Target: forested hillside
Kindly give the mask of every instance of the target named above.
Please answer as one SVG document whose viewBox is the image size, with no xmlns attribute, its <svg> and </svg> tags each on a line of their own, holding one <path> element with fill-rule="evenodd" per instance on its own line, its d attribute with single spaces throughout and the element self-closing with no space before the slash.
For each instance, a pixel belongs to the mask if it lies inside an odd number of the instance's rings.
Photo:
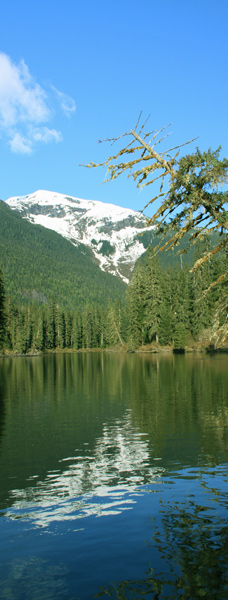
<svg viewBox="0 0 228 600">
<path fill-rule="evenodd" d="M 31 224 L 9 208 L 4 202 L 0 201 L 0 268 L 3 272 L 5 289 L 6 294 L 10 296 L 13 301 L 27 304 L 33 300 L 39 303 L 49 304 L 51 297 L 55 297 L 55 302 L 62 307 L 75 309 L 81 307 L 85 302 L 85 298 L 89 303 L 97 302 L 102 304 L 107 303 L 109 298 L 117 299 L 123 296 L 126 285 L 116 277 L 101 271 L 98 266 L 92 259 L 90 252 L 83 246 L 75 247 L 60 235 L 52 231 L 38 225 Z"/>
<path fill-rule="evenodd" d="M 195 253 L 195 249 L 189 246 L 189 241 L 190 235 L 186 234 L 180 241 L 179 245 L 174 247 L 169 251 L 159 251 L 157 252 L 160 264 L 163 268 L 180 266 L 181 268 L 187 265 L 190 269 L 193 266 Z M 168 235 L 163 237 L 155 232 L 153 234 L 149 231 L 138 236 L 141 240 L 144 245 L 145 249 L 145 253 L 137 260 L 140 262 L 145 262 L 147 256 L 147 252 L 148 248 L 156 249 L 158 245 L 163 245 L 171 238 Z M 217 238 L 216 234 L 212 234 L 210 237 L 210 242 L 212 246 L 215 246 Z"/>
<path fill-rule="evenodd" d="M 4 305 L 4 294 L 2 289 L 1 303 L 4 307 L 1 316 L 3 326 L 1 336 L 3 348 L 7 351 L 23 353 L 67 348 L 76 350 L 95 348 L 106 348 L 117 344 L 126 350 L 134 350 L 138 348 L 152 345 L 157 348 L 161 346 L 178 348 L 193 347 L 200 344 L 205 347 L 211 344 L 216 345 L 220 341 L 218 332 L 227 316 L 217 309 L 227 294 L 227 284 L 222 282 L 205 294 L 212 281 L 220 275 L 228 265 L 228 256 L 225 252 L 216 261 L 204 263 L 195 273 L 191 273 L 188 267 L 183 268 L 179 266 L 163 268 L 151 247 L 147 253 L 145 261 L 138 261 L 126 293 L 125 301 L 113 300 L 102 304 L 85 300 L 83 307 L 68 308 L 61 306 L 52 298 L 48 304 L 39 305 L 35 302 L 15 304 L 8 295 Z M 210 236 L 205 235 L 205 239 L 197 246 L 196 257 L 210 247 Z"/>
</svg>

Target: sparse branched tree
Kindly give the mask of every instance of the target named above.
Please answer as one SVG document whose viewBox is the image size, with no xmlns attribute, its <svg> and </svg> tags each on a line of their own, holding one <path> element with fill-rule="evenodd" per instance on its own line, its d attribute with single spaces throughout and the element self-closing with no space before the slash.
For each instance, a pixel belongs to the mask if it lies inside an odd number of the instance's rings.
<svg viewBox="0 0 228 600">
<path fill-rule="evenodd" d="M 215 151 L 202 152 L 197 148 L 194 153 L 184 156 L 180 156 L 181 149 L 195 140 L 196 138 L 178 146 L 162 151 L 157 151 L 157 146 L 162 147 L 164 141 L 168 134 L 164 135 L 165 127 L 159 131 L 145 131 L 147 120 L 141 127 L 139 118 L 135 128 L 118 137 L 104 140 L 112 144 L 116 143 L 123 139 L 127 141 L 117 153 L 109 157 L 102 163 L 96 164 L 92 162 L 85 166 L 91 168 L 101 166 L 107 168 L 107 176 L 105 181 L 114 180 L 122 174 L 126 173 L 134 179 L 138 188 L 143 188 L 159 181 L 160 185 L 159 191 L 144 207 L 142 212 L 151 204 L 160 198 L 160 205 L 155 211 L 152 217 L 148 219 L 148 224 L 158 224 L 158 233 L 166 234 L 170 232 L 170 239 L 164 243 L 160 242 L 155 250 L 167 250 L 175 246 L 186 233 L 190 232 L 189 245 L 193 245 L 197 240 L 202 239 L 205 231 L 209 228 L 221 234 L 219 242 L 211 252 L 207 252 L 196 261 L 193 268 L 194 271 L 204 262 L 211 258 L 224 248 L 228 240 L 227 234 L 228 228 L 228 213 L 226 205 L 228 201 L 228 192 L 221 189 L 223 184 L 228 182 L 228 159 L 220 159 L 220 147 Z M 228 274 L 224 273 L 219 278 L 218 282 L 222 281 Z M 213 286 L 217 281 L 210 284 Z"/>
<path fill-rule="evenodd" d="M 196 138 L 178 146 L 161 151 L 168 134 L 165 127 L 159 131 L 146 131 L 147 120 L 141 127 L 140 122 L 141 114 L 135 128 L 118 137 L 104 140 L 112 144 L 124 142 L 120 150 L 99 164 L 91 163 L 85 166 L 92 168 L 100 166 L 107 168 L 107 175 L 105 181 L 113 180 L 124 174 L 133 177 L 137 187 L 141 188 L 159 183 L 158 191 L 144 207 L 141 212 L 156 201 L 160 200 L 159 206 L 156 205 L 153 216 L 147 220 L 149 225 L 156 224 L 159 237 L 155 252 L 170 249 L 179 244 L 181 239 L 188 233 L 188 241 L 187 248 L 178 252 L 182 253 L 204 237 L 205 232 L 209 230 L 218 234 L 216 246 L 209 251 L 205 251 L 194 263 L 192 270 L 194 272 L 205 263 L 217 257 L 217 253 L 224 250 L 228 241 L 228 191 L 222 187 L 228 182 L 228 160 L 220 158 L 221 147 L 214 151 L 210 149 L 205 152 L 201 152 L 198 147 L 192 154 L 182 156 L 182 147 L 193 142 Z M 217 309 L 218 318 L 216 322 L 216 327 L 220 327 L 220 312 L 223 311 L 223 321 L 226 336 L 228 331 L 228 322 L 226 316 L 228 312 L 228 296 Z M 227 269 L 210 283 L 208 288 L 202 291 L 202 299 L 215 285 L 222 284 L 228 280 L 228 274 Z"/>
</svg>

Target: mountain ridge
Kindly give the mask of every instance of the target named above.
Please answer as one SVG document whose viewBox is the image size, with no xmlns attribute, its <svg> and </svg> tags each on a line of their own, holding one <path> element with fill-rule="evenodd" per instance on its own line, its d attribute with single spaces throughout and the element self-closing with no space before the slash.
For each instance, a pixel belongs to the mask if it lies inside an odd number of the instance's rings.
<svg viewBox="0 0 228 600">
<path fill-rule="evenodd" d="M 147 246 L 140 237 L 144 233 L 150 233 L 153 238 L 155 226 L 148 227 L 147 223 L 148 219 L 143 215 L 133 210 L 120 207 L 115 205 L 93 200 L 86 200 L 71 196 L 43 190 L 39 190 L 26 196 L 12 197 L 6 200 L 6 204 L 12 209 L 17 211 L 24 218 L 34 224 L 38 224 L 48 229 L 55 231 L 64 237 L 74 245 L 82 244 L 90 250 L 96 262 L 102 271 L 106 271 L 128 283 L 135 264 L 139 257 L 144 253 Z"/>
</svg>

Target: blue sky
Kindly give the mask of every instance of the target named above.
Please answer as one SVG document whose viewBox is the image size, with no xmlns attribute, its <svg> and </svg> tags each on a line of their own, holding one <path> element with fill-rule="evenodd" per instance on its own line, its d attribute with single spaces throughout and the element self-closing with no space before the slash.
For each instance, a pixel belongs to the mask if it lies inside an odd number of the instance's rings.
<svg viewBox="0 0 228 600">
<path fill-rule="evenodd" d="M 34 0 L 30 2 L 23 0 L 9 0 L 1 6 L 0 76 L 0 136 L 1 170 L 0 198 L 4 200 L 12 196 L 25 195 L 40 189 L 45 189 L 84 198 L 104 201 L 139 210 L 145 205 L 153 194 L 152 190 L 137 191 L 132 180 L 125 178 L 101 186 L 106 170 L 88 170 L 78 166 L 83 163 L 104 161 L 112 150 L 107 144 L 98 144 L 97 140 L 118 135 L 134 127 L 141 109 L 145 118 L 150 114 L 150 129 L 158 129 L 171 122 L 171 146 L 198 136 L 198 140 L 186 151 L 193 151 L 197 144 L 201 150 L 222 146 L 222 156 L 228 157 L 228 34 L 228 0 L 192 0 L 188 2 L 181 0 L 118 0 L 114 2 L 87 0 Z"/>
</svg>

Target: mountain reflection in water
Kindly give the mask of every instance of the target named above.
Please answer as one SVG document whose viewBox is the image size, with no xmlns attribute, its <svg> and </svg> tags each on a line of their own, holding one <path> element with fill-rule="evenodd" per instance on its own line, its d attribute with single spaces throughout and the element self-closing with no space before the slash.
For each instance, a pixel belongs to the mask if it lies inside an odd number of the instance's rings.
<svg viewBox="0 0 228 600">
<path fill-rule="evenodd" d="M 12 506 L 5 514 L 12 519 L 18 510 L 22 519 L 32 519 L 34 523 L 40 526 L 47 526 L 52 521 L 67 519 L 77 519 L 92 515 L 102 516 L 103 515 L 114 514 L 130 508 L 135 501 L 134 497 L 140 493 L 139 488 L 146 483 L 153 483 L 160 477 L 164 469 L 150 465 L 150 455 L 148 443 L 142 434 L 131 425 L 131 410 L 121 420 L 110 426 L 104 424 L 102 437 L 98 438 L 92 453 L 89 449 L 82 456 L 80 452 L 75 451 L 75 456 L 61 459 L 63 465 L 70 464 L 62 471 L 54 471 L 48 473 L 44 481 L 36 483 L 36 477 L 31 476 L 29 488 L 25 490 L 13 489 L 11 493 Z"/>
<path fill-rule="evenodd" d="M 97 594 L 123 599 L 148 597 L 155 598 L 227 598 L 228 547 L 227 496 L 228 432 L 228 360 L 225 355 L 218 357 L 132 355 L 87 353 L 26 358 L 0 358 L 0 541 L 0 597 L 4 600 L 90 600 Z"/>
</svg>

